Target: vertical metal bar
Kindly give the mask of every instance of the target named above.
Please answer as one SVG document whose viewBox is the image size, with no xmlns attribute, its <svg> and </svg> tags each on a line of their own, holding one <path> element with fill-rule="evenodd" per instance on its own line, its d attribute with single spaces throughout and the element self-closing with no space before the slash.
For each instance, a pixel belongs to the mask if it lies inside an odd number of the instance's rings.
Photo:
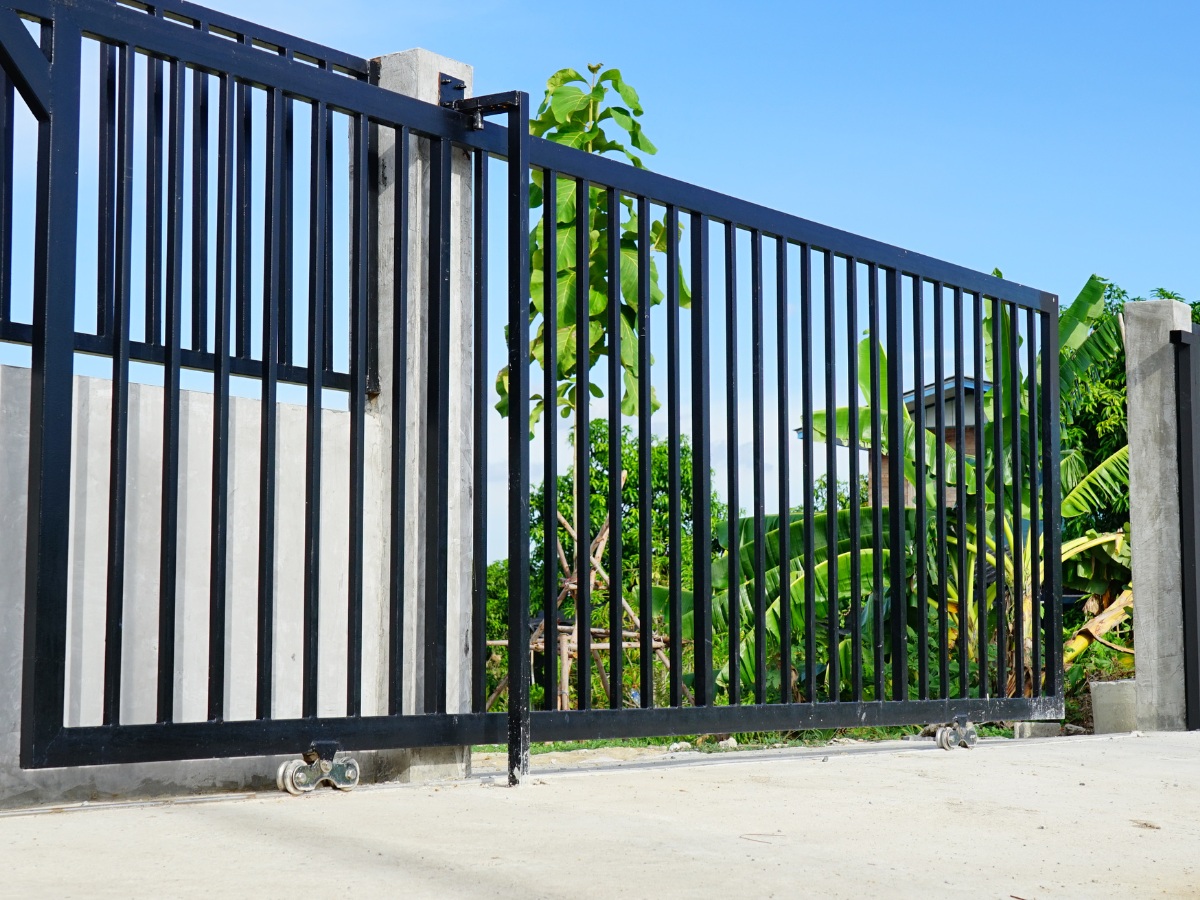
<svg viewBox="0 0 1200 900">
<path fill-rule="evenodd" d="M 637 202 L 638 301 L 637 305 L 638 327 L 638 462 L 639 510 L 651 510 L 653 501 L 652 484 L 651 380 L 650 319 L 651 293 L 651 246 L 650 205 L 647 197 L 639 196 Z M 639 631 L 640 695 L 642 708 L 654 707 L 654 649 L 652 573 L 653 531 L 642 521 L 639 525 Z"/>
<path fill-rule="evenodd" d="M 151 57 L 147 59 L 146 138 L 145 291 L 145 344 L 158 347 L 162 341 L 162 302 L 163 150 L 164 105 L 163 90 L 163 63 L 161 59 Z"/>
<path fill-rule="evenodd" d="M 802 382 L 802 405 L 803 527 L 803 565 L 806 576 L 804 586 L 804 691 L 809 702 L 817 703 L 817 635 L 815 579 L 808 573 L 814 573 L 816 565 L 815 486 L 815 457 L 813 376 L 814 360 L 812 337 L 813 324 L 812 249 L 808 244 L 800 244 L 800 319 Z"/>
<path fill-rule="evenodd" d="M 184 169 L 184 108 L 185 66 L 174 59 L 170 64 L 170 91 L 168 115 L 167 234 L 164 382 L 164 404 L 159 581 L 158 722 L 172 722 L 174 711 L 178 522 L 180 409 L 180 364 L 182 297 L 182 268 Z"/>
<path fill-rule="evenodd" d="M 15 95 L 13 81 L 0 69 L 0 326 L 11 320 L 12 270 L 13 202 L 13 175 Z"/>
<path fill-rule="evenodd" d="M 904 421 L 906 417 L 903 386 L 903 340 L 902 289 L 903 273 L 897 268 L 886 273 L 888 398 L 887 403 L 888 418 L 889 538 L 889 570 L 888 589 L 890 604 L 892 691 L 892 699 L 897 701 L 908 700 L 907 633 L 908 590 L 906 579 L 906 486 L 904 464 Z"/>
<path fill-rule="evenodd" d="M 293 100 L 285 95 L 283 99 L 283 125 L 279 164 L 282 168 L 281 199 L 281 257 L 278 362 L 290 366 L 293 361 L 294 303 L 294 145 Z"/>
<path fill-rule="evenodd" d="M 838 564 L 839 535 L 837 493 L 838 478 L 837 451 L 837 400 L 835 273 L 835 262 L 833 253 L 827 249 L 823 254 L 825 406 L 827 426 L 826 453 L 826 528 L 827 604 L 827 687 L 830 701 L 838 702 L 842 677 L 840 653 L 840 600 Z"/>
<path fill-rule="evenodd" d="M 791 571 L 790 458 L 791 450 L 788 428 L 790 417 L 788 384 L 789 374 L 788 351 L 789 343 L 787 305 L 787 258 L 788 244 L 786 238 L 778 237 L 776 248 L 776 322 L 778 444 L 779 492 L 779 566 L 780 588 L 779 620 L 780 626 L 780 701 L 785 704 L 792 702 L 793 662 L 792 606 L 791 601 L 792 575 Z"/>
<path fill-rule="evenodd" d="M 327 148 L 329 113 L 325 104 L 318 101 L 312 105 L 311 144 L 308 343 L 306 448 L 305 457 L 304 589 L 302 691 L 302 714 L 306 717 L 316 716 L 318 700 L 320 569 L 321 480 L 325 306 L 332 301 L 325 292 L 325 269 L 331 263 L 327 256 L 326 207 L 329 202 L 330 184 L 326 177 L 328 166 Z M 403 245 L 403 238 L 398 236 L 398 243 Z"/>
<path fill-rule="evenodd" d="M 509 428 L 510 460 L 509 507 L 509 646 L 522 646 L 528 641 L 529 587 L 529 451 L 528 428 L 530 407 L 529 368 L 529 256 L 527 243 L 529 230 L 529 96 L 522 92 L 515 94 L 516 102 L 508 114 L 508 247 L 510 350 L 510 403 Z M 508 740 L 509 781 L 514 784 L 528 773 L 530 721 L 529 699 L 530 665 L 528 653 L 510 653 Z"/>
<path fill-rule="evenodd" d="M 1024 468 L 1022 450 L 1023 437 L 1020 420 L 1019 389 L 1019 357 L 1020 317 L 1017 305 L 1009 305 L 1009 378 L 1007 386 L 1011 426 L 1008 441 L 1011 449 L 1012 511 L 1012 539 L 1014 620 L 1013 627 L 1015 696 L 1024 697 L 1025 663 L 1025 578 L 1022 530 L 1024 526 L 1023 506 L 1024 490 Z M 1005 682 L 1001 687 L 1008 688 Z"/>
<path fill-rule="evenodd" d="M 868 309 L 870 345 L 869 360 L 870 394 L 868 400 L 870 411 L 870 458 L 869 463 L 872 517 L 872 618 L 874 685 L 874 701 L 885 700 L 884 611 L 883 593 L 884 575 L 883 555 L 884 551 L 883 437 L 882 410 L 884 400 L 881 382 L 881 365 L 880 352 L 882 335 L 879 317 L 879 268 L 871 262 L 868 266 Z"/>
<path fill-rule="evenodd" d="M 668 477 L 669 511 L 668 532 L 669 599 L 668 603 L 670 667 L 669 680 L 670 706 L 682 706 L 683 633 L 682 628 L 682 495 L 680 450 L 681 436 L 681 417 L 679 293 L 680 268 L 679 253 L 680 225 L 677 206 L 668 205 L 666 209 L 667 323 L 668 367 Z"/>
<path fill-rule="evenodd" d="M 192 104 L 192 178 L 191 182 L 192 204 L 191 267 L 191 348 L 203 352 L 208 346 L 208 246 L 209 116 L 209 76 L 201 70 L 192 70 L 193 99 Z"/>
<path fill-rule="evenodd" d="M 849 476 L 849 524 L 850 546 L 849 576 L 851 589 L 850 626 L 852 646 L 852 690 L 854 703 L 863 701 L 862 607 L 862 537 L 861 533 L 860 450 L 861 441 L 859 415 L 858 308 L 857 259 L 846 258 L 846 309 L 848 413 Z"/>
<path fill-rule="evenodd" d="M 257 719 L 270 719 L 273 681 L 275 524 L 277 414 L 277 382 L 278 312 L 280 297 L 282 190 L 282 168 L 279 157 L 283 126 L 282 92 L 276 87 L 267 94 L 267 132 L 265 188 L 264 255 L 260 455 L 257 646 L 258 658 L 257 691 Z"/>
<path fill-rule="evenodd" d="M 1031 687 L 1033 697 L 1040 697 L 1042 692 L 1042 671 L 1043 659 L 1041 638 L 1042 610 L 1041 576 L 1044 533 L 1042 528 L 1039 498 L 1039 483 L 1043 474 L 1039 471 L 1039 437 L 1040 407 L 1037 356 L 1037 315 L 1032 308 L 1026 311 L 1027 356 L 1030 502 L 1029 509 L 1030 607 L 1031 659 L 1032 670 Z"/>
<path fill-rule="evenodd" d="M 99 170 L 97 214 L 97 305 L 96 334 L 110 336 L 113 317 L 115 267 L 114 254 L 116 147 L 117 142 L 116 119 L 117 85 L 117 47 L 111 44 L 101 43 L 98 47 L 99 58 L 98 149 Z M 11 191 L 11 175 L 5 171 L 1 191 Z M 7 319 L 0 299 L 0 321 Z M 0 91 L 0 104 L 6 100 L 5 91 Z M 4 107 L 4 118 L 10 117 L 9 107 Z M 3 145 L 5 154 L 9 145 L 6 140 Z M 8 234 L 7 223 L 4 234 Z"/>
<path fill-rule="evenodd" d="M 120 49 L 119 92 L 120 103 L 116 120 L 116 170 L 120 173 L 115 192 L 116 227 L 114 237 L 114 301 L 111 333 L 113 338 L 113 385 L 112 389 L 105 650 L 103 708 L 102 724 L 111 725 L 120 722 L 123 613 L 124 591 L 128 448 L 130 311 L 133 184 L 133 132 L 135 72 L 133 47 L 126 45 Z"/>
<path fill-rule="evenodd" d="M 1002 697 L 1007 695 L 1007 614 L 1008 605 L 1007 586 L 1004 568 L 1006 552 L 1004 513 L 1005 509 L 1004 474 L 1005 465 L 1003 396 L 1007 391 L 1003 375 L 1005 356 L 1003 318 L 1003 305 L 999 298 L 992 298 L 992 392 L 993 414 L 992 436 L 993 442 L 993 486 L 994 497 L 993 518 L 995 546 L 994 558 L 997 666 L 995 693 Z"/>
<path fill-rule="evenodd" d="M 944 291 L 941 282 L 934 281 L 932 287 L 933 304 L 935 407 L 935 465 L 937 584 L 939 669 L 939 698 L 945 699 L 950 697 L 949 676 L 948 566 L 947 546 L 946 412 L 944 350 L 945 346 L 944 325 Z"/>
<path fill-rule="evenodd" d="M 213 447 L 211 526 L 208 714 L 210 721 L 224 718 L 228 479 L 229 461 L 229 409 L 233 259 L 232 254 L 234 207 L 233 189 L 235 176 L 234 144 L 236 124 L 235 115 L 235 83 L 229 75 L 221 75 L 220 82 L 218 133 L 215 331 Z"/>
<path fill-rule="evenodd" d="M 42 32 L 51 45 L 50 88 L 53 116 L 39 121 L 35 226 L 27 513 L 21 743 L 21 766 L 35 765 L 63 724 L 70 518 L 63 513 L 71 507 L 70 459 L 72 435 L 72 414 L 75 274 L 75 244 L 77 233 L 80 76 L 80 31 L 64 16 Z"/>
<path fill-rule="evenodd" d="M 327 374 L 334 373 L 334 305 L 332 301 L 334 294 L 333 283 L 334 267 L 331 263 L 326 269 L 326 296 L 331 298 L 331 302 L 325 305 L 325 318 L 324 333 L 325 339 L 324 360 Z M 330 192 L 330 201 L 326 205 L 326 231 L 329 242 L 328 258 L 333 259 L 333 243 L 335 236 L 333 217 L 334 200 L 333 175 L 333 162 L 334 158 L 333 139 L 334 121 L 331 116 L 328 128 L 329 139 L 326 152 L 328 163 L 328 177 L 331 185 Z"/>
<path fill-rule="evenodd" d="M 390 715 L 400 715 L 403 711 L 404 635 L 405 628 L 404 599 L 405 564 L 408 533 L 406 516 L 408 369 L 409 338 L 408 323 L 410 200 L 410 145 L 412 138 L 407 128 L 398 128 L 395 137 L 396 178 L 393 194 L 394 201 L 395 269 L 393 284 L 392 404 L 390 479 L 390 554 L 389 613 L 390 631 L 388 711 Z M 311 317 L 324 319 L 325 313 L 323 308 L 310 311 Z M 326 150 L 325 165 L 331 164 Z"/>
<path fill-rule="evenodd" d="M 1193 352 L 1196 336 L 1194 329 L 1171 331 L 1170 338 L 1175 345 L 1175 379 L 1178 433 L 1179 491 L 1184 673 L 1185 687 L 1185 727 L 1189 730 L 1200 729 L 1200 573 L 1198 567 L 1200 524 L 1200 481 L 1197 477 L 1197 452 L 1200 448 L 1200 420 L 1196 407 L 1200 378 Z"/>
<path fill-rule="evenodd" d="M 609 692 L 610 708 L 619 709 L 623 704 L 623 596 L 622 535 L 622 457 L 623 441 L 621 407 L 623 379 L 621 332 L 623 321 L 620 271 L 621 233 L 619 192 L 610 186 L 606 193 L 607 208 L 608 376 L 608 490 L 609 548 L 608 584 L 610 645 Z"/>
<path fill-rule="evenodd" d="M 253 128 L 253 87 L 239 82 L 236 87 L 236 121 L 237 125 L 236 160 L 236 232 L 237 254 L 235 281 L 235 351 L 238 358 L 247 359 L 252 355 L 251 340 L 252 242 L 253 179 L 252 162 Z"/>
<path fill-rule="evenodd" d="M 694 696 L 696 705 L 711 705 L 715 699 L 713 674 L 711 493 L 710 428 L 710 337 L 709 222 L 701 213 L 692 213 L 690 222 L 692 283 L 691 322 L 691 355 L 692 383 L 691 387 L 693 463 L 692 467 L 693 571 L 692 576 L 693 598 Z M 781 442 L 781 454 L 786 454 L 786 442 Z"/>
<path fill-rule="evenodd" d="M 739 436 L 738 419 L 741 407 L 738 386 L 737 279 L 736 251 L 737 245 L 737 229 L 733 222 L 727 222 L 725 226 L 726 361 L 726 396 L 728 487 L 728 519 L 726 545 L 729 584 L 727 594 L 728 614 L 728 693 L 730 705 L 739 705 L 741 701 L 740 659 L 741 655 L 741 567 L 740 546 L 741 540 L 739 486 Z"/>
<path fill-rule="evenodd" d="M 1060 506 L 1061 492 L 1059 463 L 1060 453 L 1059 363 L 1057 349 L 1059 345 L 1059 321 L 1058 298 L 1052 295 L 1044 295 L 1041 331 L 1043 402 L 1041 413 L 1044 492 L 1045 569 L 1044 627 L 1046 679 L 1045 693 L 1057 698 L 1063 693 L 1062 659 L 1062 576 Z"/>
<path fill-rule="evenodd" d="M 913 329 L 914 467 L 915 479 L 914 490 L 915 524 L 914 544 L 916 607 L 918 622 L 918 698 L 929 699 L 929 656 L 927 522 L 926 424 L 924 370 L 924 279 L 914 274 L 912 281 Z"/>
<path fill-rule="evenodd" d="M 448 493 L 447 459 L 449 450 L 448 428 L 450 267 L 452 146 L 447 139 L 430 139 L 429 280 L 429 310 L 427 391 L 428 491 L 425 520 L 424 662 L 425 678 L 425 713 L 443 713 L 446 709 L 447 584 L 446 511 Z M 524 442 L 528 440 L 528 419 L 527 415 L 522 423 Z M 519 654 L 510 653 L 510 666 Z M 520 414 L 510 407 L 510 417 Z"/>
<path fill-rule="evenodd" d="M 575 476 L 576 506 L 574 514 L 576 534 L 575 549 L 576 579 L 577 693 L 579 710 L 591 708 L 591 580 L 592 576 L 590 475 L 591 449 L 590 414 L 591 383 L 590 370 L 590 286 L 589 281 L 591 202 L 589 182 L 581 179 L 576 182 L 575 264 L 576 274 L 575 313 L 576 330 L 575 439 Z"/>
<path fill-rule="evenodd" d="M 365 408 L 367 398 L 370 231 L 368 217 L 370 208 L 369 147 L 370 121 L 361 113 L 353 119 L 351 196 L 350 301 L 350 359 L 351 393 L 350 397 L 349 572 L 347 638 L 347 716 L 361 715 L 363 649 L 364 480 Z M 442 704 L 441 711 L 445 709 L 445 614 L 441 619 Z M 443 561 L 435 580 L 445 580 L 445 531 L 436 533 Z M 441 335 L 446 359 L 448 355 L 448 327 Z M 443 463 L 441 503 L 445 508 L 445 467 Z M 441 459 L 447 459 L 448 449 L 443 445 Z M 449 203 L 449 189 L 444 202 Z"/>
<path fill-rule="evenodd" d="M 487 484 L 488 478 L 487 403 L 476 401 L 473 405 L 473 474 L 472 623 L 471 660 L 472 710 L 479 713 L 485 712 L 486 694 L 485 669 L 487 656 L 486 631 L 487 596 Z M 474 158 L 473 204 L 474 324 L 475 344 L 474 349 L 473 396 L 479 400 L 489 395 L 487 346 L 488 328 L 488 157 L 484 151 L 475 151 Z M 548 339 L 553 340 L 554 332 L 547 332 Z M 547 480 L 546 484 L 553 486 L 555 482 Z M 555 418 L 552 409 L 548 418 Z"/>
<path fill-rule="evenodd" d="M 958 697 L 964 699 L 969 696 L 970 658 L 969 635 L 969 611 L 972 600 L 967 589 L 969 574 L 967 570 L 968 516 L 969 495 L 966 482 L 966 460 L 968 452 L 966 437 L 965 368 L 966 358 L 965 354 L 964 297 L 962 288 L 955 286 L 953 294 L 955 387 L 955 509 L 956 513 L 958 653 L 959 682 Z M 979 391 L 979 379 L 976 377 L 974 391 Z"/>
<path fill-rule="evenodd" d="M 975 390 L 974 396 L 975 506 L 975 522 L 976 570 L 974 582 L 977 623 L 977 657 L 979 698 L 991 696 L 988 680 L 988 640 L 986 590 L 986 467 L 987 447 L 984 411 L 984 394 L 988 376 L 986 370 L 983 336 L 983 295 L 977 292 L 974 296 L 972 327 L 973 334 Z"/>
<path fill-rule="evenodd" d="M 751 352 L 752 360 L 753 484 L 754 570 L 753 593 L 755 650 L 754 681 L 755 703 L 760 705 L 766 703 L 766 585 L 765 460 L 764 345 L 762 249 L 762 235 L 757 229 L 750 232 L 751 250 Z"/>
<path fill-rule="evenodd" d="M 544 417 L 544 476 L 543 506 L 544 538 L 543 575 L 544 669 L 542 674 L 544 703 L 547 709 L 559 709 L 559 689 L 567 690 L 567 685 L 561 685 L 558 654 L 559 536 L 557 484 L 558 480 L 558 329 L 557 192 L 558 174 L 552 170 L 543 170 L 543 232 L 544 236 L 543 313 L 545 326 L 543 347 L 545 380 L 543 392 L 545 406 Z"/>
</svg>

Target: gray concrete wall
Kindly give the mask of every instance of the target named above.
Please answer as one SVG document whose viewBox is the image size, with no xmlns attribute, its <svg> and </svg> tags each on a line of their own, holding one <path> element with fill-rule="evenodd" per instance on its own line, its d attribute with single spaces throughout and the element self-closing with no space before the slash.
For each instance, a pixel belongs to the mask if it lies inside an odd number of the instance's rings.
<svg viewBox="0 0 1200 900">
<path fill-rule="evenodd" d="M 390 546 L 389 508 L 393 365 L 393 293 L 396 240 L 406 240 L 411 270 L 408 291 L 406 497 L 404 713 L 422 711 L 425 465 L 424 426 L 427 297 L 428 143 L 412 138 L 408 235 L 396 235 L 392 213 L 396 180 L 395 133 L 378 130 L 378 276 L 377 281 L 380 393 L 368 402 L 365 433 L 364 576 L 362 713 L 386 714 Z M 0 807 L 87 799 L 257 787 L 273 784 L 280 757 L 25 772 L 18 765 L 21 688 L 29 406 L 29 370 L 0 366 Z M 71 473 L 73 495 L 64 722 L 69 726 L 101 723 L 111 404 L 111 381 L 76 378 Z M 448 554 L 447 710 L 469 710 L 471 645 L 472 287 L 470 158 L 456 150 L 453 166 Z M 153 722 L 155 713 L 163 391 L 153 386 L 132 385 L 130 400 L 126 599 L 122 669 L 122 723 Z M 179 722 L 206 718 L 209 561 L 213 404 L 210 394 L 182 393 L 175 705 Z M 253 718 L 255 708 L 259 445 L 259 402 L 235 397 L 230 426 L 228 613 L 225 704 L 228 718 Z M 287 719 L 301 715 L 304 477 L 305 408 L 278 404 L 276 610 L 272 692 L 274 716 Z M 344 715 L 346 693 L 349 420 L 346 413 L 326 409 L 323 424 L 319 715 Z M 422 780 L 469 774 L 469 747 L 358 754 L 364 779 Z M 472 82 L 472 68 L 422 49 L 380 58 L 378 83 L 387 89 L 436 103 L 440 71 Z"/>
<path fill-rule="evenodd" d="M 29 426 L 29 369 L 0 366 L 0 807 L 201 791 L 259 788 L 273 784 L 280 757 L 26 771 L 19 769 L 25 554 L 24 546 Z M 74 395 L 72 465 L 73 497 L 64 722 L 71 727 L 101 723 L 111 404 L 111 381 L 76 377 Z M 161 478 L 162 389 L 131 384 L 126 582 L 122 677 L 122 722 L 132 724 L 154 721 L 158 642 L 157 622 Z M 212 430 L 213 405 L 210 393 L 181 393 L 181 470 L 175 698 L 180 722 L 206 719 Z M 235 397 L 231 405 L 229 500 L 230 518 L 225 705 L 230 719 L 252 719 L 255 711 L 259 402 Z M 301 715 L 303 492 L 304 457 L 290 449 L 304 445 L 307 412 L 303 406 L 278 404 L 276 607 L 273 691 L 274 715 L 284 719 Z M 326 409 L 323 418 L 323 511 L 322 520 L 319 715 L 345 714 L 347 633 L 348 413 Z M 422 752 L 358 753 L 365 780 L 406 780 L 462 776 L 468 759 L 458 747 Z M 366 684 L 383 682 L 379 659 L 366 671 Z"/>
<path fill-rule="evenodd" d="M 1180 556 L 1180 523 L 1175 368 L 1175 352 L 1169 340 L 1171 330 L 1191 329 L 1190 307 L 1175 300 L 1129 303 L 1124 310 L 1127 377 L 1128 428 L 1130 456 L 1131 540 L 1136 658 L 1137 728 L 1145 731 L 1182 730 L 1185 726 L 1185 691 L 1182 631 L 1182 590 Z"/>
</svg>

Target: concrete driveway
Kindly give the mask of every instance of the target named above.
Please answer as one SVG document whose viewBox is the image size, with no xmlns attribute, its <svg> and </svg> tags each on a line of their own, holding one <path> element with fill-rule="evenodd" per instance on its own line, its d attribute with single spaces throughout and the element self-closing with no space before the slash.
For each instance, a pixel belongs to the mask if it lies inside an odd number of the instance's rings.
<svg viewBox="0 0 1200 900">
<path fill-rule="evenodd" d="M 1200 896 L 1200 733 L 981 742 L 974 750 L 940 751 L 927 742 L 666 757 L 583 768 L 552 768 L 549 757 L 534 757 L 535 777 L 519 789 L 508 789 L 486 775 L 453 784 L 364 787 L 348 795 L 326 790 L 303 798 L 266 794 L 150 804 L 102 805 L 0 815 L 0 895 L 7 897 L 391 896 L 416 897 L 985 897 L 1014 898 Z"/>
</svg>

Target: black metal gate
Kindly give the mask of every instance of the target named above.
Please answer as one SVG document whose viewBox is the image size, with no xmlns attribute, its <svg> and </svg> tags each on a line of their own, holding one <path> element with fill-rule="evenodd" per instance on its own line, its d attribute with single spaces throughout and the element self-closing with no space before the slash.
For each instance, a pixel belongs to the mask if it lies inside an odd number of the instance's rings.
<svg viewBox="0 0 1200 900">
<path fill-rule="evenodd" d="M 22 765 L 38 767 L 294 752 L 321 738 L 359 749 L 496 742 L 507 732 L 513 769 L 525 769 L 531 732 L 538 740 L 1061 716 L 1057 297 L 530 136 L 528 98 L 520 92 L 438 108 L 374 87 L 369 62 L 186 3 L 31 0 L 0 7 L 3 282 L 0 340 L 30 345 L 32 374 Z M 390 304 L 374 296 L 372 136 L 379 128 L 396 134 L 399 178 L 406 179 L 410 134 L 428 142 L 428 442 L 423 703 L 403 709 L 403 535 L 416 527 L 404 518 L 403 478 L 393 474 L 386 715 L 362 714 L 364 413 L 372 383 L 372 318 Z M 487 334 L 490 160 L 506 160 L 508 496 L 487 497 L 487 343 L 476 342 L 472 711 L 446 712 L 446 534 L 451 156 L 462 149 L 474 156 L 475 329 Z M 229 621 L 226 593 L 230 377 L 254 379 L 261 397 L 260 509 L 274 510 L 278 385 L 304 385 L 308 411 L 302 717 L 276 718 L 272 701 L 275 525 L 265 514 L 258 525 L 256 716 L 233 721 L 225 709 L 225 633 L 249 624 Z M 112 359 L 113 399 L 102 723 L 64 727 L 72 387 L 76 352 Z M 120 710 L 128 407 L 131 360 L 161 366 L 164 400 L 157 718 L 128 725 Z M 173 705 L 181 369 L 212 373 L 214 402 L 207 720 L 181 722 Z M 345 715 L 317 715 L 322 391 L 344 391 L 350 419 L 349 569 Z M 32 317 L 20 322 L 11 305 L 14 87 L 39 125 Z M 97 279 L 94 297 L 76 281 L 80 135 L 83 45 L 99 49 Z M 507 510 L 508 618 L 507 714 L 487 712 L 488 502 Z M 541 398 L 574 390 L 575 471 L 596 472 L 604 488 L 593 498 L 590 478 L 575 479 L 573 524 L 559 512 L 557 399 L 531 434 L 531 334 L 543 334 Z M 309 114 L 308 298 L 293 290 L 294 192 L 293 122 Z M 346 117 L 350 134 L 345 309 L 335 302 L 333 115 Z M 134 312 L 134 106 L 145 87 L 145 307 Z M 396 330 L 405 324 L 407 203 L 396 203 Z M 544 235 L 542 293 L 530 298 L 530 215 Z M 607 391 L 607 447 L 594 449 L 589 394 Z M 594 265 L 593 207 L 608 214 L 608 256 Z M 254 104 L 265 104 L 264 173 L 254 172 Z M 626 525 L 662 500 L 666 536 Z M 665 482 L 656 490 L 654 424 L 666 419 Z M 549 488 L 531 510 L 531 448 Z M 626 371 L 642 372 L 626 409 L 618 401 Z M 666 403 L 659 414 L 649 372 L 665 373 Z M 571 283 L 560 289 L 558 252 L 575 257 Z M 573 384 L 559 384 L 559 354 L 574 356 Z M 616 438 L 627 429 L 639 437 L 629 465 Z M 396 474 L 402 426 L 387 435 Z M 723 443 L 724 478 L 714 478 L 714 448 Z M 738 454 L 743 433 L 751 444 L 747 477 Z M 95 328 L 79 328 L 80 308 L 95 309 Z M 738 376 L 749 356 L 750 392 L 743 398 Z M 541 516 L 542 538 L 530 544 L 531 515 Z M 563 674 L 564 651 L 577 668 L 571 685 Z M 250 210 L 261 199 L 261 245 Z M 332 335 L 347 332 L 343 366 Z M 474 115 L 506 114 L 507 129 Z M 715 522 L 714 497 L 733 512 Z M 828 488 L 818 506 L 818 461 Z"/>
<path fill-rule="evenodd" d="M 1185 695 L 1185 723 L 1188 730 L 1200 730 L 1200 542 L 1200 426 L 1200 412 L 1197 408 L 1197 401 L 1200 397 L 1200 367 L 1194 354 L 1197 332 L 1195 326 L 1189 331 L 1171 331 L 1171 341 L 1175 345 L 1176 391 L 1178 419 L 1178 441 L 1182 586 L 1182 613 Z"/>
</svg>

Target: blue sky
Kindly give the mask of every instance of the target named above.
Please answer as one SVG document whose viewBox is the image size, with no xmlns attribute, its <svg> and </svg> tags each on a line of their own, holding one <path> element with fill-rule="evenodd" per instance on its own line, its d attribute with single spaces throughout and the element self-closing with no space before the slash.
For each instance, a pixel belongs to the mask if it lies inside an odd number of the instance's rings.
<svg viewBox="0 0 1200 900">
<path fill-rule="evenodd" d="M 559 67 L 617 66 L 642 95 L 645 131 L 661 150 L 649 166 L 681 179 L 980 270 L 1000 267 L 1007 277 L 1071 299 L 1093 271 L 1139 295 L 1163 286 L 1200 301 L 1200 176 L 1195 165 L 1200 141 L 1200 60 L 1193 51 L 1200 13 L 1181 3 L 1011 3 L 991 5 L 959 3 L 631 3 L 572 4 L 343 0 L 335 6 L 313 0 L 210 0 L 213 5 L 247 19 L 366 57 L 420 46 L 474 65 L 476 94 L 523 88 L 540 101 L 546 78 Z M 505 423 L 493 414 L 490 423 L 491 497 L 503 496 L 506 472 Z M 768 396 L 768 442 L 786 439 L 791 446 L 792 498 L 799 498 L 799 443 L 791 439 L 795 408 L 782 429 Z M 723 396 L 714 387 L 713 464 L 718 485 L 726 479 Z M 505 505 L 492 505 L 490 558 L 504 548 Z M 749 425 L 740 428 L 742 498 L 749 498 Z M 497 327 L 489 337 L 491 367 L 504 357 L 502 332 Z M 777 497 L 775 455 L 768 453 L 766 494 Z M 95 359 L 78 362 L 81 372 L 105 375 L 108 364 Z M 158 381 L 157 367 L 139 367 L 134 378 Z M 541 478 L 540 442 L 534 442 L 533 480 Z M 23 358 L 21 348 L 3 347 L 0 362 Z M 84 180 L 94 177 L 95 159 L 84 157 Z M 666 434 L 665 410 L 652 424 L 657 434 Z M 683 396 L 684 432 L 690 429 L 687 387 Z M 816 475 L 824 471 L 824 448 L 816 448 Z M 739 418 L 750 416 L 751 403 L 742 396 Z M 94 222 L 93 207 L 80 207 L 83 220 Z M 658 364 L 654 382 L 666 396 Z M 824 384 L 813 385 L 820 406 Z"/>
<path fill-rule="evenodd" d="M 464 0 L 456 3 L 343 1 L 335 9 L 314 0 L 247 0 L 214 4 L 242 16 L 369 57 L 418 45 L 475 65 L 477 92 L 523 88 L 539 99 L 547 76 L 557 68 L 597 62 L 620 67 L 644 99 L 646 131 L 661 149 L 650 166 L 680 178 L 975 268 L 1001 267 L 1008 277 L 1071 298 L 1094 270 L 1139 295 L 1161 285 L 1200 300 L 1200 270 L 1193 261 L 1200 242 L 1200 57 L 1194 52 L 1200 12 L 1187 3 L 779 3 L 741 2 L 545 4 Z"/>
</svg>

